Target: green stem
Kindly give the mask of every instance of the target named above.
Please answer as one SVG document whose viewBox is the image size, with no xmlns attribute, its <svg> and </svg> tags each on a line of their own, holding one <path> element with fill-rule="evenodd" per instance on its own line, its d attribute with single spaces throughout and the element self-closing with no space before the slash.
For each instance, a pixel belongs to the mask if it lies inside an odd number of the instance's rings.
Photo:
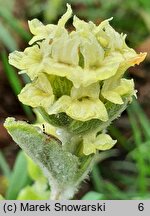
<svg viewBox="0 0 150 216">
<path fill-rule="evenodd" d="M 59 188 L 59 185 L 56 185 L 54 181 L 53 183 L 50 178 L 49 180 L 49 183 L 51 187 L 50 201 L 51 200 L 67 200 L 73 198 L 74 194 L 76 193 L 81 182 L 85 179 L 86 179 L 90 171 L 91 171 L 94 164 L 96 160 L 97 156 L 98 155 L 89 155 L 91 156 L 86 156 L 81 163 L 81 167 L 78 172 L 76 178 L 72 183 L 73 184 L 68 186 L 66 181 L 66 187 L 62 188 Z"/>
</svg>

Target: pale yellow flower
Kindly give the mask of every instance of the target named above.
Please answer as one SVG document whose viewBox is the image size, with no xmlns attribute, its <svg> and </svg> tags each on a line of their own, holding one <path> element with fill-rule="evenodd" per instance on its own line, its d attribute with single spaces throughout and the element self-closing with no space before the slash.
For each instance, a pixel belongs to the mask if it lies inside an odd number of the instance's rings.
<svg viewBox="0 0 150 216">
<path fill-rule="evenodd" d="M 44 40 L 37 45 L 26 49 L 24 52 L 15 52 L 10 55 L 10 63 L 28 74 L 32 81 L 41 72 L 46 72 L 47 74 L 65 77 L 71 81 L 76 88 L 83 86 L 85 87 L 99 81 L 106 80 L 117 74 L 123 75 L 127 68 L 140 62 L 145 58 L 145 54 L 136 54 L 136 52 L 128 47 L 125 42 L 126 35 L 120 34 L 111 27 L 108 20 L 104 21 L 97 26 L 91 22 L 85 22 L 74 16 L 73 19 L 73 25 L 76 29 L 70 33 L 65 28 L 65 24 L 72 15 L 71 7 L 67 3 L 67 12 L 62 16 L 57 25 L 46 25 L 46 26 L 36 19 L 29 21 L 29 27 L 33 35 L 34 35 L 30 43 L 31 44 L 40 40 Z"/>
<path fill-rule="evenodd" d="M 143 60 L 146 54 L 136 54 L 136 52 L 128 47 L 125 42 L 125 36 L 116 32 L 109 24 L 108 20 L 103 22 L 98 26 L 91 22 L 87 23 L 74 16 L 73 24 L 76 30 L 67 35 L 63 34 L 55 39 L 52 43 L 52 59 L 45 64 L 45 69 L 48 74 L 55 74 L 59 76 L 66 76 L 70 80 L 71 80 L 76 88 L 83 86 L 87 86 L 98 81 L 105 80 L 115 75 L 119 71 L 123 75 L 126 70 L 131 66 Z M 108 33 L 110 29 L 111 34 Z M 137 59 L 138 61 L 134 60 Z"/>
<path fill-rule="evenodd" d="M 124 102 L 122 98 L 122 96 L 126 96 L 128 98 L 135 94 L 134 86 L 134 82 L 133 79 L 129 80 L 123 78 L 118 80 L 112 78 L 107 80 L 106 80 L 103 85 L 101 93 L 104 98 L 112 102 L 112 103 L 119 104 L 123 104 Z"/>
<path fill-rule="evenodd" d="M 125 72 L 129 67 L 139 63 L 144 60 L 146 54 L 142 53 L 138 54 L 132 49 L 127 46 L 125 41 L 126 35 L 120 34 L 113 29 L 108 22 L 112 19 L 103 21 L 97 26 L 91 22 L 86 22 L 81 20 L 75 16 L 73 18 L 73 25 L 75 29 L 71 32 L 66 31 L 65 24 L 72 15 L 71 7 L 67 3 L 67 11 L 60 19 L 57 25 L 45 25 L 36 19 L 29 21 L 29 28 L 34 36 L 30 42 L 30 44 L 36 42 L 37 44 L 28 48 L 23 52 L 15 52 L 9 55 L 9 62 L 23 72 L 27 73 L 33 82 L 28 85 L 24 88 L 18 98 L 24 103 L 34 107 L 38 107 L 42 106 L 48 114 L 56 114 L 62 112 L 64 112 L 73 119 L 81 121 L 87 121 L 91 119 L 99 119 L 102 121 L 108 121 L 108 116 L 105 104 L 108 100 L 116 104 L 123 104 L 124 102 L 123 98 L 127 97 L 130 99 L 132 95 L 135 95 L 133 80 L 127 80 L 122 78 Z M 64 79 L 68 80 L 71 91 L 66 92 L 63 93 L 64 88 L 61 88 L 61 94 L 57 94 L 56 88 L 54 88 L 52 79 L 57 77 L 65 77 Z M 42 80 L 45 82 L 45 87 L 44 92 L 40 87 Z M 41 98 L 44 97 L 43 100 L 36 100 L 37 98 Z M 102 95 L 105 100 L 101 101 Z M 60 88 L 60 84 L 56 87 Z M 50 89 L 48 91 L 48 85 Z"/>
<path fill-rule="evenodd" d="M 28 21 L 29 27 L 29 28 L 31 32 L 34 36 L 30 41 L 29 43 L 30 45 L 37 41 L 42 40 L 48 38 L 48 39 L 52 39 L 58 36 L 59 36 L 64 33 L 67 33 L 67 31 L 64 27 L 66 23 L 71 16 L 72 15 L 72 11 L 70 6 L 71 5 L 67 4 L 67 11 L 61 18 L 58 22 L 58 25 L 49 24 L 45 26 L 44 24 L 37 19 L 34 19 L 30 21 Z"/>
<path fill-rule="evenodd" d="M 58 38 L 54 39 L 52 45 L 52 53 L 51 55 L 53 63 L 56 62 L 65 64 L 69 65 L 76 66 L 78 65 L 79 59 L 78 50 L 80 42 L 78 38 L 72 36 L 72 37 L 68 34 L 63 34 Z M 61 49 L 61 53 L 60 51 Z"/>
<path fill-rule="evenodd" d="M 50 108 L 48 112 L 50 114 L 56 114 L 61 112 L 65 112 L 67 115 L 76 120 L 83 121 L 87 121 L 91 119 L 99 119 L 103 121 L 107 121 L 108 120 L 108 116 L 107 111 L 104 104 L 99 100 L 100 87 L 98 83 L 91 85 L 87 87 L 81 87 L 77 89 L 74 87 L 72 87 L 70 96 L 65 95 L 59 98 Z"/>
<path fill-rule="evenodd" d="M 48 46 L 47 41 L 45 41 L 43 42 L 38 44 L 31 47 L 26 48 L 24 51 L 25 52 L 21 52 L 15 51 L 9 55 L 9 63 L 21 70 L 20 74 L 21 73 L 27 73 L 28 75 L 31 79 L 32 80 L 37 77 L 40 72 L 44 72 L 44 68 L 45 66 L 44 61 L 47 61 L 51 52 L 51 48 L 52 47 Z"/>
<path fill-rule="evenodd" d="M 131 96 L 135 95 L 136 97 L 136 90 L 134 90 L 134 83 L 133 79 L 129 80 L 122 78 L 122 77 L 124 73 L 128 68 L 129 66 L 133 66 L 134 64 L 138 64 L 142 61 L 143 61 L 146 55 L 146 53 L 140 53 L 139 55 L 135 55 L 135 52 L 132 48 L 131 51 L 124 50 L 123 57 L 124 57 L 124 61 L 120 64 L 120 66 L 116 74 L 110 78 L 104 81 L 104 83 L 101 92 L 102 96 L 113 103 L 118 104 L 122 104 L 124 103 L 122 97 L 122 96 L 127 97 L 131 100 Z M 118 57 L 120 55 L 119 53 Z M 117 55 L 116 56 L 117 58 Z"/>
<path fill-rule="evenodd" d="M 97 137 L 96 134 L 92 133 L 91 133 L 89 134 L 88 134 L 84 136 L 83 137 L 83 152 L 85 155 L 89 155 L 93 153 L 95 154 L 97 150 L 101 150 L 102 151 L 107 150 L 111 148 L 115 145 L 117 141 L 116 140 L 112 140 L 112 139 L 109 135 L 105 134 L 99 134 Z"/>
<path fill-rule="evenodd" d="M 23 88 L 21 92 L 18 96 L 19 100 L 23 103 L 30 106 L 35 107 L 43 107 L 47 112 L 49 108 L 52 104 L 53 104 L 55 96 L 53 95 L 53 91 L 50 83 L 46 76 L 47 75 L 45 75 L 41 73 L 38 78 L 33 81 L 33 82 L 28 84 Z"/>
<path fill-rule="evenodd" d="M 119 64 L 120 62 L 115 61 L 115 57 L 109 56 L 105 58 L 102 64 L 102 67 L 94 69 L 83 69 L 82 67 L 78 66 L 66 65 L 62 63 L 54 62 L 51 60 L 45 63 L 45 69 L 46 73 L 60 76 L 65 77 L 66 77 L 73 82 L 73 85 L 77 88 L 79 88 L 81 86 L 87 86 L 98 81 L 107 79 L 115 74 L 119 67 Z M 61 47 L 60 50 L 62 50 Z M 70 58 L 69 56 L 68 60 Z"/>
</svg>

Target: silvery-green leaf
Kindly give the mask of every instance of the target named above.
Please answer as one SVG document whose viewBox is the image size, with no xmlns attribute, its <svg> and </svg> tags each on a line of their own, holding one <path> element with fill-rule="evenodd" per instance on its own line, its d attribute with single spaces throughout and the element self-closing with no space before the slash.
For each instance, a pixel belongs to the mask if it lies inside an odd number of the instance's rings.
<svg viewBox="0 0 150 216">
<path fill-rule="evenodd" d="M 78 169 L 79 163 L 78 158 L 70 153 L 65 151 L 57 140 L 45 134 L 43 134 L 41 130 L 39 130 L 35 127 L 25 122 L 21 121 L 17 121 L 16 122 L 14 118 L 7 118 L 4 125 L 14 140 L 32 159 L 42 168 L 49 179 L 51 185 L 55 184 L 55 187 L 62 188 L 66 187 L 66 182 L 68 188 L 75 180 Z"/>
</svg>

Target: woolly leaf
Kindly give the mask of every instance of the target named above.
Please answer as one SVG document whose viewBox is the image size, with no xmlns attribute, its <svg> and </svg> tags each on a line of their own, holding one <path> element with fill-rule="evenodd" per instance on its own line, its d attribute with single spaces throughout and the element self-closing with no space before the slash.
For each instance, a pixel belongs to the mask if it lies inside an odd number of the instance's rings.
<svg viewBox="0 0 150 216">
<path fill-rule="evenodd" d="M 5 123 L 4 125 L 14 140 L 32 159 L 34 161 L 40 166 L 45 173 L 49 179 L 51 183 L 55 182 L 60 188 L 65 186 L 66 182 L 67 182 L 69 187 L 69 185 L 71 185 L 74 180 L 75 179 L 78 168 L 79 162 L 78 163 L 78 158 L 70 153 L 65 151 L 57 140 L 45 134 L 44 134 L 35 127 L 25 122 L 21 121 L 17 121 L 16 122 L 14 118 L 7 118 Z"/>
</svg>

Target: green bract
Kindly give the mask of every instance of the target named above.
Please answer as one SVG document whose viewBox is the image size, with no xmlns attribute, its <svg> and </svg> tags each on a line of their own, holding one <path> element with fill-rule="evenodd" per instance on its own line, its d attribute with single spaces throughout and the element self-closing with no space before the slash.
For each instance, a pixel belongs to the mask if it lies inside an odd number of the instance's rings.
<svg viewBox="0 0 150 216">
<path fill-rule="evenodd" d="M 50 24 L 45 25 L 36 19 L 29 21 L 29 28 L 33 36 L 29 43 L 30 47 L 26 48 L 23 53 L 16 51 L 10 54 L 9 59 L 9 63 L 21 70 L 20 73 L 26 73 L 32 81 L 24 87 L 18 96 L 20 101 L 25 104 L 37 109 L 44 119 L 43 125 L 51 125 L 46 132 L 48 135 L 42 133 L 40 123 L 32 126 L 27 126 L 27 124 L 20 122 L 18 123 L 12 119 L 8 119 L 5 124 L 6 127 L 14 139 L 24 150 L 41 168 L 45 170 L 52 186 L 52 194 L 57 194 L 52 198 L 70 198 L 74 193 L 81 180 L 85 178 L 91 167 L 99 150 L 107 150 L 114 146 L 115 142 L 106 132 L 107 128 L 113 120 L 120 116 L 127 106 L 132 100 L 132 96 L 136 96 L 136 91 L 134 88 L 134 81 L 123 77 L 126 70 L 131 66 L 138 64 L 144 60 L 146 53 L 137 54 L 134 50 L 128 47 L 125 41 L 126 35 L 120 34 L 113 29 L 109 23 L 110 19 L 103 21 L 97 26 L 92 22 L 86 22 L 73 15 L 73 24 L 74 30 L 70 32 L 64 27 L 66 23 L 72 15 L 71 7 L 67 3 L 67 12 L 62 16 L 57 25 Z M 26 189 L 30 191 L 35 195 L 35 187 Z M 55 191 L 58 186 L 58 192 Z"/>
</svg>

